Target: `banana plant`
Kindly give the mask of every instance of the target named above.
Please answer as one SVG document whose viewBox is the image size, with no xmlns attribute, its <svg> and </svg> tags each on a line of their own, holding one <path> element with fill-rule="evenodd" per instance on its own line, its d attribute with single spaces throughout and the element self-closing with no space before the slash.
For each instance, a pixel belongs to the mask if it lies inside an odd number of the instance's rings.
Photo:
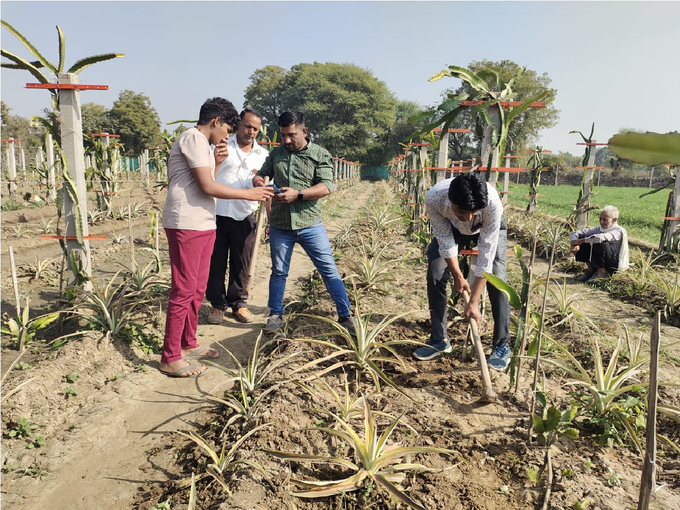
<svg viewBox="0 0 680 510">
<path fill-rule="evenodd" d="M 459 94 L 451 93 L 447 94 L 447 99 L 439 105 L 436 109 L 423 112 L 408 119 L 411 123 L 428 118 L 435 118 L 435 120 L 418 131 L 414 136 L 421 136 L 432 131 L 435 127 L 442 126 L 441 139 L 458 116 L 468 107 L 463 103 L 467 101 L 477 101 L 481 103 L 469 107 L 473 122 L 479 124 L 478 120 L 480 116 L 486 125 L 492 129 L 490 144 L 491 149 L 487 165 L 487 181 L 490 173 L 492 155 L 497 147 L 501 158 L 505 153 L 510 123 L 519 115 L 528 109 L 533 102 L 539 101 L 547 96 L 548 91 L 542 91 L 516 107 L 505 111 L 500 102 L 513 100 L 514 95 L 513 88 L 518 79 L 525 73 L 526 66 L 522 68 L 505 84 L 494 70 L 486 70 L 477 74 L 467 69 L 451 65 L 433 76 L 428 81 L 437 81 L 444 77 L 458 78 L 468 84 L 473 90 L 472 94 L 464 93 Z M 491 108 L 494 108 L 498 116 L 498 122 L 493 122 Z M 494 82 L 493 88 L 488 84 Z"/>
<path fill-rule="evenodd" d="M 0 54 L 11 62 L 1 62 L 1 67 L 11 69 L 26 70 L 42 84 L 50 84 L 50 76 L 57 76 L 63 72 L 76 74 L 91 65 L 116 58 L 121 58 L 126 55 L 119 53 L 108 53 L 86 57 L 79 60 L 65 70 L 65 39 L 61 29 L 57 24 L 58 40 L 58 49 L 59 59 L 56 65 L 45 58 L 39 50 L 33 46 L 27 38 L 6 21 L 0 20 L 1 25 L 17 38 L 36 60 L 28 60 L 4 49 L 0 49 Z M 38 117 L 34 120 L 40 123 L 50 132 L 60 145 L 60 134 L 55 122 L 51 122 L 46 119 Z M 59 108 L 59 93 L 57 89 L 50 89 L 52 109 L 56 113 Z"/>
</svg>

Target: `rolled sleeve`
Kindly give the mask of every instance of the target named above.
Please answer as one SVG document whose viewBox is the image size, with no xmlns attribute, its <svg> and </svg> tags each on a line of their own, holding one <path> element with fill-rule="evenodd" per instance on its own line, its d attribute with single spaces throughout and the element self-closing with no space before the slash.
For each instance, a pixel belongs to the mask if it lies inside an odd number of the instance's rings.
<svg viewBox="0 0 680 510">
<path fill-rule="evenodd" d="M 320 184 L 324 184 L 331 193 L 335 190 L 334 179 L 334 169 L 331 155 L 326 151 L 324 151 L 319 157 L 316 168 L 315 177 L 313 181 L 313 185 Z"/>
<path fill-rule="evenodd" d="M 425 207 L 430 221 L 430 225 L 439 245 L 439 253 L 442 258 L 454 258 L 458 256 L 458 247 L 452 231 L 452 225 L 450 220 L 442 214 L 449 205 L 447 194 L 436 186 L 427 191 L 425 197 Z"/>
<path fill-rule="evenodd" d="M 498 240 L 500 229 L 500 225 L 502 212 L 498 210 L 490 211 L 490 218 L 480 230 L 479 238 L 477 242 L 478 255 L 477 262 L 475 269 L 475 277 L 482 277 L 483 272 L 491 273 L 493 268 L 493 263 L 498 245 Z"/>
<path fill-rule="evenodd" d="M 271 152 L 264 162 L 259 170 L 258 170 L 256 175 L 263 178 L 268 177 L 272 179 L 274 175 L 274 170 L 273 166 Z"/>
</svg>

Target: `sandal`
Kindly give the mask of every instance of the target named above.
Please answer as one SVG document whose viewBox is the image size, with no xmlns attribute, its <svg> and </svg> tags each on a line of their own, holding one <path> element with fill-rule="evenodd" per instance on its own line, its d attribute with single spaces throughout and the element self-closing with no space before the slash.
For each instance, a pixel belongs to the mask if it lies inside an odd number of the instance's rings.
<svg viewBox="0 0 680 510">
<path fill-rule="evenodd" d="M 199 346 L 191 350 L 187 350 L 188 354 L 182 355 L 183 359 L 216 359 L 220 357 L 220 353 L 215 349 L 203 346 Z"/>
<path fill-rule="evenodd" d="M 197 378 L 203 375 L 208 369 L 208 368 L 202 365 L 190 363 L 186 366 L 175 370 L 163 370 L 159 368 L 159 371 L 163 374 L 169 377 L 178 378 Z M 200 372 L 192 374 L 188 374 L 188 372 L 202 369 L 200 368 L 204 368 Z"/>
</svg>

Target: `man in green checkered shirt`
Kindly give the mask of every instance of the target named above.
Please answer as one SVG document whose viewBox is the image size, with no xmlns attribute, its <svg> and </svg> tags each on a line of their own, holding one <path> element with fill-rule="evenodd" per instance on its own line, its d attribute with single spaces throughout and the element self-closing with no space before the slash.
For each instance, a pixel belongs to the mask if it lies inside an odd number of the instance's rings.
<svg viewBox="0 0 680 510">
<path fill-rule="evenodd" d="M 254 187 L 264 186 L 265 176 L 281 191 L 275 193 L 271 208 L 269 234 L 272 268 L 269 284 L 269 301 L 270 314 L 264 331 L 275 334 L 283 325 L 283 299 L 292 253 L 296 242 L 301 245 L 316 267 L 336 305 L 339 321 L 351 334 L 356 335 L 350 307 L 345 287 L 336 266 L 327 234 L 321 220 L 319 200 L 334 190 L 332 157 L 327 150 L 311 142 L 307 135 L 308 131 L 302 112 L 284 112 L 278 119 L 282 145 L 273 149 L 259 171 L 253 178 Z"/>
</svg>

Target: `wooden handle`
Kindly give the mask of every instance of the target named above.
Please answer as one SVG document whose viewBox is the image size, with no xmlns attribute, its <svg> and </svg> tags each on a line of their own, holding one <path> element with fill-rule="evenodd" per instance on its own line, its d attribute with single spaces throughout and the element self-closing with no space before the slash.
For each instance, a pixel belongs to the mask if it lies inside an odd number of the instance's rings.
<svg viewBox="0 0 680 510">
<path fill-rule="evenodd" d="M 254 284 L 254 276 L 259 248 L 261 235 L 263 227 L 263 222 L 266 215 L 266 211 L 265 202 L 262 202 L 258 210 L 257 215 L 255 238 L 255 243 L 253 249 L 250 266 L 248 274 L 247 292 L 250 293 Z M 269 182 L 269 177 L 264 177 L 264 185 L 266 186 Z"/>
<path fill-rule="evenodd" d="M 496 401 L 496 395 L 493 389 L 488 367 L 480 337 L 477 323 L 474 318 L 470 318 L 470 326 L 475 347 L 482 375 L 482 395 L 478 401 L 484 403 L 492 403 Z M 466 306 L 469 304 L 470 296 L 466 290 L 462 293 Z"/>
</svg>

